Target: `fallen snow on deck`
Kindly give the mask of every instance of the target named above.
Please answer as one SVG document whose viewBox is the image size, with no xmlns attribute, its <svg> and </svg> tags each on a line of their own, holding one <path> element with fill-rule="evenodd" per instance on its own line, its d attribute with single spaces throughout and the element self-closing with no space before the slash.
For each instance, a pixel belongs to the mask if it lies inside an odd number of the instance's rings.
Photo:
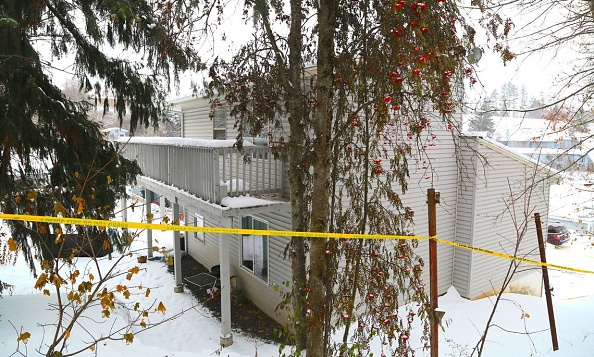
<svg viewBox="0 0 594 357">
<path fill-rule="evenodd" d="M 183 147 L 195 147 L 218 148 L 235 148 L 238 141 L 234 139 L 230 140 L 214 140 L 200 139 L 176 137 L 130 137 L 126 138 L 121 138 L 116 141 L 123 144 L 128 143 L 148 144 L 155 145 L 163 145 Z M 250 146 L 254 146 L 251 142 L 243 140 L 243 146 L 247 147 Z"/>
<path fill-rule="evenodd" d="M 230 197 L 226 197 L 222 199 L 221 205 L 231 209 L 233 208 L 237 208 L 256 207 L 265 206 L 282 203 L 277 201 L 271 201 L 257 198 L 246 195 L 247 196 Z"/>
<path fill-rule="evenodd" d="M 161 185 L 170 190 L 179 193 L 175 196 L 180 197 L 184 196 L 204 203 L 221 210 L 227 210 L 236 208 L 259 207 L 286 203 L 282 201 L 275 201 L 262 199 L 250 196 L 249 194 L 244 196 L 232 197 L 224 197 L 221 201 L 221 205 L 206 201 L 184 190 L 166 184 L 161 181 L 158 181 L 146 176 L 143 176 L 143 180 L 147 181 L 151 181 L 155 184 Z"/>
</svg>

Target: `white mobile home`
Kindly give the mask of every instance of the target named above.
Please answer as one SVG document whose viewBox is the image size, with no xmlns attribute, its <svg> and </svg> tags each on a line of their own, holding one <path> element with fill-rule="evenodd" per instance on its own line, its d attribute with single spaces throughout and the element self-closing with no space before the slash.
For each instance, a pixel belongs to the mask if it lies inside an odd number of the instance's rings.
<svg viewBox="0 0 594 357">
<path fill-rule="evenodd" d="M 109 127 L 111 128 L 106 128 L 101 130 L 101 131 L 105 136 L 108 140 L 113 140 L 124 137 L 128 137 L 129 135 L 129 131 L 125 129 L 123 129 L 119 127 Z"/>
<path fill-rule="evenodd" d="M 132 138 L 124 149 L 125 156 L 138 161 L 143 173 L 138 179 L 139 184 L 185 208 L 186 224 L 203 224 L 210 227 L 218 227 L 291 230 L 289 190 L 285 164 L 273 158 L 268 146 L 260 146 L 257 141 L 245 142 L 243 155 L 234 147 L 236 134 L 233 121 L 226 118 L 224 111 L 217 113 L 213 121 L 209 116 L 209 100 L 197 98 L 188 98 L 173 103 L 182 113 L 182 138 Z M 545 223 L 547 218 L 549 181 L 555 176 L 535 162 L 525 159 L 490 141 L 481 138 L 454 135 L 444 124 L 434 123 L 435 144 L 426 149 L 428 163 L 416 162 L 410 164 L 409 189 L 403 197 L 404 205 L 415 209 L 415 235 L 428 235 L 426 193 L 428 188 L 434 187 L 442 194 L 437 216 L 437 234 L 440 239 L 513 254 L 517 237 L 513 222 L 538 212 Z M 281 298 L 272 286 L 291 280 L 291 266 L 289 258 L 284 258 L 289 237 L 277 237 L 207 234 L 191 234 L 186 239 L 188 253 L 206 267 L 218 265 L 229 274 L 237 277 L 243 294 L 262 310 L 283 324 L 287 322 L 285 313 L 276 310 Z M 500 285 L 510 261 L 444 244 L 438 247 L 439 294 L 444 293 L 452 284 L 464 297 L 472 299 L 493 293 Z M 516 290 L 539 295 L 541 290 L 540 275 L 526 272 L 517 275 Z M 533 222 L 515 254 L 537 259 L 537 240 Z M 420 243 L 417 251 L 427 260 L 427 241 Z"/>
</svg>

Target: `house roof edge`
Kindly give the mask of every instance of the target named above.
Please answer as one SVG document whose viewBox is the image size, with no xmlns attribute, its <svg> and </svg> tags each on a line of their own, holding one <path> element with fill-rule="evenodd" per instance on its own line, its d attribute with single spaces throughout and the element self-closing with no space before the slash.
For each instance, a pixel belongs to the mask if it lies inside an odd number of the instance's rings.
<svg viewBox="0 0 594 357">
<path fill-rule="evenodd" d="M 530 167 L 535 168 L 537 173 L 544 173 L 549 176 L 556 179 L 559 183 L 563 180 L 563 176 L 561 172 L 547 165 L 545 165 L 522 154 L 517 152 L 510 148 L 492 139 L 471 135 L 463 135 L 469 138 L 475 139 L 482 146 L 499 153 L 523 164 Z"/>
</svg>

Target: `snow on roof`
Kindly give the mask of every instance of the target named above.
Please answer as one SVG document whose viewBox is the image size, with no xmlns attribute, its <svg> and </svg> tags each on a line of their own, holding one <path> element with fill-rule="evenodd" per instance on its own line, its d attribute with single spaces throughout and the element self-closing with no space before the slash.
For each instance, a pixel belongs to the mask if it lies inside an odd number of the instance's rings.
<svg viewBox="0 0 594 357">
<path fill-rule="evenodd" d="M 541 131 L 549 129 L 552 127 L 552 122 L 549 120 L 541 118 L 518 117 L 504 116 L 493 116 L 492 119 L 495 125 L 495 131 L 498 132 L 505 133 L 506 131 L 533 132 Z"/>
<path fill-rule="evenodd" d="M 475 135 L 470 133 L 464 136 L 475 138 L 478 142 L 480 144 L 490 149 L 500 153 L 512 159 L 527 165 L 533 166 L 548 172 L 550 175 L 562 180 L 562 176 L 560 172 L 547 165 L 543 164 L 534 158 L 529 157 L 518 151 L 513 148 L 507 146 L 495 140 Z"/>
<path fill-rule="evenodd" d="M 116 127 L 109 127 L 111 128 L 106 128 L 101 130 L 101 132 L 108 132 L 115 131 L 128 132 L 128 130 L 122 128 Z"/>
<path fill-rule="evenodd" d="M 501 141 L 516 142 L 536 142 L 540 143 L 545 142 L 553 142 L 555 143 L 567 140 L 571 141 L 573 136 L 567 132 L 539 133 L 527 133 L 517 132 L 507 136 L 497 136 Z"/>
<path fill-rule="evenodd" d="M 181 97 L 178 98 L 170 99 L 168 102 L 173 105 L 178 105 L 184 103 L 200 100 L 206 100 L 206 98 L 193 95 L 190 95 Z"/>
<path fill-rule="evenodd" d="M 119 139 L 117 141 L 121 143 L 133 143 L 157 145 L 163 145 L 183 147 L 197 147 L 220 148 L 235 148 L 237 142 L 235 139 L 225 140 L 217 140 L 199 139 L 176 137 L 132 137 Z M 248 141 L 243 141 L 243 146 L 253 146 L 255 145 Z"/>
</svg>

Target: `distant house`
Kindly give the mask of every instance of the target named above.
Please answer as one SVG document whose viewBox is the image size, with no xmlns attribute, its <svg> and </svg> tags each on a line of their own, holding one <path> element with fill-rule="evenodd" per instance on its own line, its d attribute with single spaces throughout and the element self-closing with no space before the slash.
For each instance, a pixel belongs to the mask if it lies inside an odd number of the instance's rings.
<svg viewBox="0 0 594 357">
<path fill-rule="evenodd" d="M 101 130 L 101 131 L 105 136 L 107 139 L 112 140 L 116 140 L 116 139 L 129 136 L 129 131 L 118 127 L 112 127 L 110 128 L 106 128 Z"/>
<path fill-rule="evenodd" d="M 571 132 L 563 127 L 567 123 L 556 123 L 546 119 L 526 118 L 501 117 L 496 119 L 496 128 L 493 138 L 516 152 L 526 156 L 558 170 L 576 170 L 583 169 L 594 170 L 594 154 L 590 152 L 594 149 L 589 140 L 585 140 L 579 132 Z"/>
<path fill-rule="evenodd" d="M 212 120 L 209 116 L 209 101 L 201 98 L 183 98 L 173 103 L 182 115 L 182 138 L 132 138 L 124 148 L 126 157 L 137 160 L 144 174 L 138 178 L 138 184 L 184 208 L 186 223 L 214 227 L 291 230 L 290 193 L 285 162 L 274 160 L 267 145 L 244 141 L 244 153 L 240 155 L 234 146 L 236 133 L 233 122 L 222 108 Z M 557 179 L 549 169 L 523 157 L 491 140 L 475 136 L 456 136 L 445 124 L 431 123 L 439 144 L 426 150 L 433 171 L 420 163 L 410 165 L 409 189 L 403 197 L 404 205 L 415 209 L 415 234 L 428 235 L 426 192 L 432 186 L 442 194 L 437 216 L 437 234 L 441 239 L 505 253 L 513 253 L 517 237 L 515 224 L 540 213 L 546 227 L 550 183 Z M 207 233 L 192 235 L 186 239 L 186 251 L 206 267 L 221 265 L 221 270 L 237 278 L 242 293 L 263 311 L 283 324 L 287 321 L 286 312 L 276 309 L 282 298 L 272 287 L 291 280 L 291 264 L 284 253 L 290 238 L 277 236 L 229 235 Z M 439 294 L 444 293 L 453 285 L 463 297 L 472 299 L 495 293 L 504 278 L 509 261 L 504 259 L 442 244 L 438 247 Z M 509 288 L 540 296 L 542 279 L 536 269 L 523 269 Z M 537 237 L 533 222 L 527 221 L 528 231 L 518 250 L 518 255 L 538 260 Z M 428 242 L 419 242 L 417 251 L 428 262 Z M 223 335 L 228 332 L 223 321 Z M 228 299 L 223 291 L 222 299 Z"/>
</svg>

